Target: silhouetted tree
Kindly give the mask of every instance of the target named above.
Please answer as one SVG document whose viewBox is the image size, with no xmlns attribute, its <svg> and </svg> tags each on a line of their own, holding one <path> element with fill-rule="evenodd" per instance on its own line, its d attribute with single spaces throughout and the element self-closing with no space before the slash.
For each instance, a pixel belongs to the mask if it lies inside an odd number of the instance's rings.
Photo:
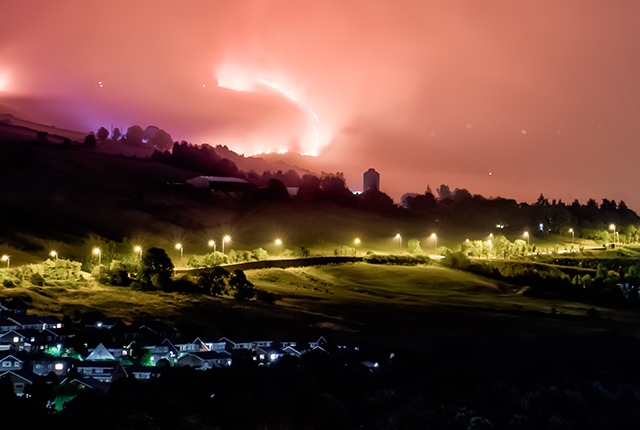
<svg viewBox="0 0 640 430">
<path fill-rule="evenodd" d="M 116 140 L 120 139 L 121 135 L 121 133 L 120 129 L 116 127 L 115 129 L 114 127 L 112 139 L 115 140 Z"/>
<path fill-rule="evenodd" d="M 109 136 L 109 131 L 104 127 L 100 127 L 97 132 L 96 135 L 97 139 L 98 139 L 102 141 L 106 140 Z"/>
<path fill-rule="evenodd" d="M 92 133 L 91 133 L 87 135 L 84 140 L 84 145 L 90 148 L 94 148 L 96 144 L 96 138 L 94 134 Z"/>
<path fill-rule="evenodd" d="M 139 282 L 146 286 L 151 286 L 155 288 L 162 289 L 167 288 L 170 284 L 173 273 L 174 265 L 164 249 L 156 248 L 149 248 L 144 254 L 141 260 L 138 271 L 138 278 Z"/>
<path fill-rule="evenodd" d="M 141 146 L 144 135 L 144 131 L 139 125 L 133 125 L 127 129 L 126 140 L 127 144 Z"/>
</svg>

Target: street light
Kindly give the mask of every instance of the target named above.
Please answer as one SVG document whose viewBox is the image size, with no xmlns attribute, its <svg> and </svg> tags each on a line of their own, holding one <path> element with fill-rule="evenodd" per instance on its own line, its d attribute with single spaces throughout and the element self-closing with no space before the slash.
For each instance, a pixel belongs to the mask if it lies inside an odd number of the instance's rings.
<svg viewBox="0 0 640 430">
<path fill-rule="evenodd" d="M 142 256 L 142 247 L 139 245 L 138 245 L 134 247 L 134 252 L 138 253 L 138 254 L 141 260 Z"/>
<path fill-rule="evenodd" d="M 489 258 L 491 258 L 492 250 L 492 242 L 493 241 L 489 240 L 487 241 L 490 249 L 489 250 Z"/>
<path fill-rule="evenodd" d="M 431 238 L 434 239 L 434 253 L 437 253 L 437 237 L 436 233 L 432 233 Z"/>
<path fill-rule="evenodd" d="M 216 252 L 216 244 L 215 240 L 209 240 L 208 242 L 208 246 L 213 248 L 214 252 Z"/>
<path fill-rule="evenodd" d="M 527 246 L 531 245 L 530 244 L 529 239 L 529 234 L 526 230 L 523 235 L 525 238 L 526 236 L 527 242 Z"/>
<path fill-rule="evenodd" d="M 275 245 L 280 246 L 282 245 L 282 240 L 280 239 L 276 239 L 275 241 Z"/>
<path fill-rule="evenodd" d="M 572 228 L 570 228 L 569 231 L 571 233 L 572 237 L 572 245 L 574 242 L 574 229 Z"/>
<path fill-rule="evenodd" d="M 615 244 L 616 240 L 616 234 L 618 234 L 617 230 L 616 232 L 616 228 L 615 224 L 610 224 L 609 229 L 612 230 L 613 230 L 614 242 Z"/>
<path fill-rule="evenodd" d="M 97 256 L 98 258 L 98 265 L 102 264 L 101 263 L 101 249 L 98 247 L 94 247 L 92 251 L 93 255 Z"/>
<path fill-rule="evenodd" d="M 395 239 L 396 237 L 399 241 L 400 248 L 402 248 L 402 237 L 400 233 L 398 233 L 397 235 L 396 233 Z"/>
<path fill-rule="evenodd" d="M 1 257 L 1 261 L 6 261 L 7 263 L 7 268 L 9 268 L 10 264 L 10 256 L 8 255 L 4 255 Z"/>
<path fill-rule="evenodd" d="M 181 243 L 176 243 L 175 245 L 175 249 L 180 251 L 180 264 L 182 264 L 183 256 L 183 247 Z"/>
<path fill-rule="evenodd" d="M 357 257 L 357 255 L 358 246 L 359 246 L 361 242 L 362 241 L 358 238 L 357 238 L 354 240 L 354 244 L 356 248 L 356 252 L 355 253 Z"/>
<path fill-rule="evenodd" d="M 222 251 L 223 255 L 225 252 L 224 247 L 225 249 L 225 243 L 231 241 L 231 237 L 229 235 L 225 235 L 222 240 Z"/>
<path fill-rule="evenodd" d="M 58 255 L 57 251 L 53 250 L 51 251 L 50 251 L 49 255 L 55 259 L 56 262 L 58 259 Z"/>
</svg>

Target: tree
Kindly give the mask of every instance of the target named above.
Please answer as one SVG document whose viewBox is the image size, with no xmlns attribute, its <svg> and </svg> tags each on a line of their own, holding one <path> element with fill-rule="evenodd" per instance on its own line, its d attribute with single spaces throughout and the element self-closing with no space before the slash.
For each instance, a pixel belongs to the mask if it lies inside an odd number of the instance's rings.
<svg viewBox="0 0 640 430">
<path fill-rule="evenodd" d="M 142 145 L 142 141 L 144 136 L 144 132 L 142 128 L 137 125 L 133 125 L 127 129 L 126 138 L 127 143 L 132 145 L 136 145 L 138 146 Z"/>
<path fill-rule="evenodd" d="M 420 254 L 423 252 L 420 245 L 420 241 L 418 239 L 414 238 L 413 239 L 409 239 L 407 243 L 408 251 L 411 254 Z"/>
<path fill-rule="evenodd" d="M 94 134 L 92 133 L 91 133 L 87 135 L 84 140 L 84 145 L 90 148 L 94 148 L 96 144 L 96 138 Z"/>
<path fill-rule="evenodd" d="M 229 285 L 234 291 L 234 297 L 243 300 L 247 300 L 251 299 L 255 296 L 256 292 L 254 285 L 247 279 L 243 271 L 239 270 L 235 270 L 231 275 L 229 281 Z"/>
<path fill-rule="evenodd" d="M 113 140 L 117 140 L 120 139 L 121 135 L 121 133 L 120 129 L 116 127 L 115 129 L 114 127 L 112 138 Z"/>
<path fill-rule="evenodd" d="M 102 141 L 106 140 L 109 136 L 109 131 L 104 127 L 100 127 L 97 132 L 96 135 L 97 139 Z"/>
<path fill-rule="evenodd" d="M 448 185 L 442 184 L 438 187 L 437 191 L 439 200 L 443 200 L 447 198 L 451 198 L 452 194 Z"/>
<path fill-rule="evenodd" d="M 157 289 L 163 289 L 169 287 L 171 282 L 171 278 L 173 274 L 174 266 L 164 249 L 156 248 L 149 248 L 144 254 L 139 265 L 138 276 L 139 282 L 148 287 L 153 287 Z"/>
<path fill-rule="evenodd" d="M 149 143 L 154 147 L 161 151 L 167 151 L 171 149 L 173 145 L 173 141 L 171 136 L 165 131 L 160 129 L 155 133 L 153 137 L 149 139 Z"/>
<path fill-rule="evenodd" d="M 230 275 L 228 271 L 221 267 L 217 267 L 212 271 L 203 272 L 198 279 L 197 284 L 200 289 L 204 292 L 214 296 L 220 296 L 226 293 L 228 289 L 228 285 L 227 282 Z"/>
</svg>

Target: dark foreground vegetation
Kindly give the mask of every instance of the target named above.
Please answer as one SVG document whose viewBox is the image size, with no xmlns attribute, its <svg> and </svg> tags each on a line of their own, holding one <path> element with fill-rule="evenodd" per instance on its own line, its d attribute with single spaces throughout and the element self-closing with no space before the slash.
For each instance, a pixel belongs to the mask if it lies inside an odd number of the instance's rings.
<svg viewBox="0 0 640 430">
<path fill-rule="evenodd" d="M 260 367 L 248 362 L 237 362 L 231 368 L 196 371 L 184 368 L 168 368 L 160 378 L 144 382 L 130 379 L 116 380 L 105 394 L 95 390 L 83 390 L 59 413 L 45 407 L 52 394 L 44 384 L 32 387 L 31 398 L 15 398 L 8 387 L 0 385 L 0 401 L 9 413 L 3 419 L 3 428 L 18 428 L 28 416 L 29 428 L 100 429 L 328 429 L 495 429 L 568 429 L 637 428 L 640 424 L 640 377 L 637 371 L 637 358 L 640 353 L 640 342 L 635 338 L 610 332 L 584 336 L 565 335 L 501 337 L 497 335 L 463 336 L 428 340 L 421 350 L 396 350 L 368 348 L 335 356 L 311 351 L 300 358 L 288 357 L 269 367 Z M 378 368 L 360 362 L 365 349 L 368 356 L 378 354 Z"/>
</svg>

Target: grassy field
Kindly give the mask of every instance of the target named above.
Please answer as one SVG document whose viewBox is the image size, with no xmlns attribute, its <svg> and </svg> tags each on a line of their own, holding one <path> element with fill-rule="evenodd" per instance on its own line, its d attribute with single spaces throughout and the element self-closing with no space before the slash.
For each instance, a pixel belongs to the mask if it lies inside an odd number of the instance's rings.
<svg viewBox="0 0 640 430">
<path fill-rule="evenodd" d="M 640 320 L 634 313 L 597 307 L 602 319 L 587 319 L 587 305 L 559 300 L 544 300 L 522 296 L 521 290 L 465 272 L 434 266 L 401 267 L 356 263 L 340 265 L 303 268 L 252 270 L 246 272 L 248 278 L 257 288 L 273 292 L 280 298 L 274 305 L 189 294 L 140 292 L 121 287 L 110 287 L 89 283 L 85 286 L 69 287 L 26 287 L 0 288 L 0 299 L 19 297 L 30 305 L 32 313 L 69 316 L 76 320 L 85 312 L 98 312 L 130 322 L 136 319 L 162 319 L 175 324 L 182 333 L 193 335 L 292 338 L 323 335 L 344 339 L 379 341 L 415 347 L 426 337 L 460 335 L 530 334 L 556 332 L 587 332 L 613 329 L 634 332 L 639 330 Z"/>
</svg>

